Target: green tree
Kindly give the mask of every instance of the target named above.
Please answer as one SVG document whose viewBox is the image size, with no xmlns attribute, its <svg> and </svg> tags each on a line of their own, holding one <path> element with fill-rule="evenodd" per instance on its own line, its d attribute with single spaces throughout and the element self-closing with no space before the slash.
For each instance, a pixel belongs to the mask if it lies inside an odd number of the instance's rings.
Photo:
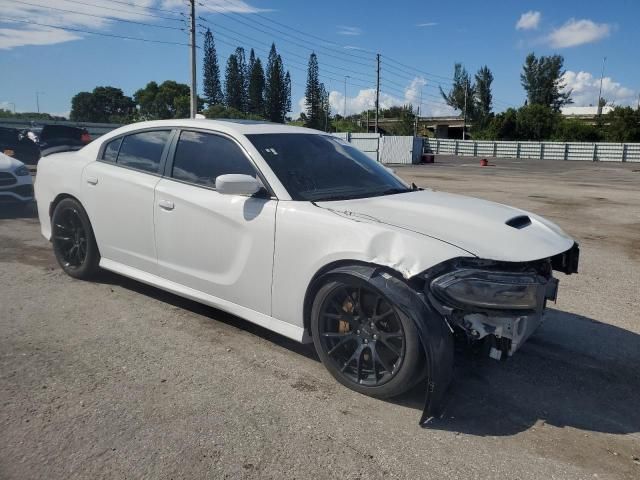
<svg viewBox="0 0 640 480">
<path fill-rule="evenodd" d="M 531 53 L 526 57 L 521 76 L 521 83 L 526 92 L 528 105 L 541 105 L 549 107 L 558 113 L 562 106 L 572 103 L 571 96 L 571 90 L 567 90 L 562 78 L 565 72 L 563 69 L 564 58 L 560 55 L 546 56 L 536 57 L 534 53 Z"/>
<path fill-rule="evenodd" d="M 518 140 L 517 121 L 517 110 L 509 107 L 506 111 L 499 113 L 493 117 L 485 128 L 474 133 L 474 138 L 478 139 L 493 140 Z"/>
<path fill-rule="evenodd" d="M 272 44 L 270 51 L 266 70 L 265 87 L 265 114 L 267 119 L 273 122 L 284 123 L 286 114 L 290 109 L 291 105 L 290 84 L 287 80 L 288 72 L 285 74 L 282 60 L 276 49 L 275 44 Z"/>
<path fill-rule="evenodd" d="M 305 126 L 310 128 L 319 129 L 324 129 L 325 123 L 325 98 L 326 92 L 324 86 L 319 80 L 319 71 L 316 53 L 312 53 L 309 58 L 307 80 L 305 92 L 306 112 L 306 119 Z"/>
<path fill-rule="evenodd" d="M 168 80 L 159 85 L 153 81 L 149 82 L 143 89 L 140 89 L 134 93 L 134 99 L 139 108 L 139 117 L 143 120 L 183 118 L 188 118 L 190 114 L 190 86 L 170 80 Z M 199 111 L 204 103 L 202 98 L 197 98 Z"/>
<path fill-rule="evenodd" d="M 605 140 L 611 142 L 640 142 L 640 110 L 629 107 L 615 107 L 613 110 L 604 116 L 605 132 Z"/>
<path fill-rule="evenodd" d="M 251 52 L 249 64 L 250 69 L 248 91 L 248 111 L 250 114 L 262 116 L 264 115 L 264 101 L 265 77 L 263 67 L 260 59 L 255 57 L 252 48 Z"/>
<path fill-rule="evenodd" d="M 493 98 L 491 88 L 494 77 L 490 69 L 486 65 L 478 70 L 475 76 L 475 105 L 474 109 L 475 115 L 475 119 L 474 128 L 484 128 L 491 119 L 493 106 Z"/>
<path fill-rule="evenodd" d="M 557 141 L 570 142 L 596 142 L 602 140 L 602 134 L 601 129 L 594 125 L 586 123 L 582 121 L 574 119 L 561 119 L 558 124 L 552 138 Z"/>
<path fill-rule="evenodd" d="M 240 88 L 242 111 L 246 113 L 248 110 L 248 92 L 249 72 L 248 67 L 245 56 L 245 50 L 241 47 L 237 47 L 235 51 L 235 55 L 237 60 L 238 66 L 238 72 L 240 80 L 241 90 Z"/>
<path fill-rule="evenodd" d="M 211 29 L 207 29 L 204 42 L 204 50 L 203 73 L 204 78 L 203 83 L 204 96 L 205 100 L 209 106 L 223 103 L 224 100 L 220 78 L 220 75 L 214 39 Z"/>
<path fill-rule="evenodd" d="M 445 93 L 441 87 L 439 87 L 441 95 L 448 105 L 464 114 L 466 105 L 466 115 L 468 119 L 474 119 L 474 102 L 475 86 L 471 81 L 468 73 L 464 67 L 459 63 L 454 64 L 454 74 L 452 86 L 448 93 Z"/>
<path fill-rule="evenodd" d="M 549 106 L 536 104 L 521 107 L 517 112 L 517 140 L 536 141 L 547 140 L 551 138 L 556 130 L 560 120 L 560 114 L 556 112 Z"/>
<path fill-rule="evenodd" d="M 108 86 L 104 87 L 100 86 L 95 88 L 92 92 L 80 92 L 73 97 L 71 106 L 70 119 L 76 121 L 108 123 L 125 123 L 131 121 L 136 111 L 134 101 L 129 97 L 123 94 L 122 90 L 118 88 Z"/>
<path fill-rule="evenodd" d="M 236 53 L 230 55 L 227 63 L 225 79 L 225 102 L 227 107 L 243 112 L 244 112 L 244 84 L 243 75 L 240 69 L 240 67 Z"/>
</svg>

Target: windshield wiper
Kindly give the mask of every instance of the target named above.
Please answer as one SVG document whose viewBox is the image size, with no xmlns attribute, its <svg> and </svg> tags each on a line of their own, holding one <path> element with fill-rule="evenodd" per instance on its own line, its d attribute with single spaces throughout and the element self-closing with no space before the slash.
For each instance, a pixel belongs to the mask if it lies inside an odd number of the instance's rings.
<svg viewBox="0 0 640 480">
<path fill-rule="evenodd" d="M 391 188 L 383 191 L 378 194 L 381 195 L 389 195 L 402 193 L 406 193 L 412 191 L 411 189 L 406 188 L 402 188 L 394 187 L 396 188 Z"/>
</svg>

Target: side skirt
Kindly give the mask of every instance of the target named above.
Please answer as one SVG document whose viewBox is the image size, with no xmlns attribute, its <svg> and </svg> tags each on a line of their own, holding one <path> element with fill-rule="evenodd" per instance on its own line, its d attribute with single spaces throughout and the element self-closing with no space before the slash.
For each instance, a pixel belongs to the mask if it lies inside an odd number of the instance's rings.
<svg viewBox="0 0 640 480">
<path fill-rule="evenodd" d="M 289 338 L 302 343 L 306 337 L 304 328 L 277 319 L 253 310 L 185 286 L 129 266 L 107 259 L 103 257 L 100 262 L 100 267 L 105 269 L 172 293 L 219 309 L 239 317 Z"/>
</svg>

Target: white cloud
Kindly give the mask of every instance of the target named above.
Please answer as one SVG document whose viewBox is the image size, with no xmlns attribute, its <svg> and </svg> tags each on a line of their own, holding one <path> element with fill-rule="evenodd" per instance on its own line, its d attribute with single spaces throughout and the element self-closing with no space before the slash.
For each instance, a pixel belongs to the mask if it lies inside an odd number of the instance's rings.
<svg viewBox="0 0 640 480">
<path fill-rule="evenodd" d="M 0 28 L 0 50 L 6 50 L 21 46 L 34 45 L 48 45 L 66 42 L 82 38 L 75 33 L 62 30 L 33 26 L 29 26 L 23 29 Z"/>
<path fill-rule="evenodd" d="M 537 29 L 541 20 L 541 12 L 537 11 L 529 11 L 522 14 L 516 24 L 515 28 L 518 30 L 528 30 Z"/>
<path fill-rule="evenodd" d="M 199 3 L 198 5 L 205 7 L 205 11 L 217 13 L 224 13 L 228 12 L 249 14 L 250 13 L 269 12 L 274 10 L 255 7 L 242 0 L 210 0 L 205 4 Z M 183 0 L 163 0 L 163 8 L 185 10 L 185 6 L 186 2 Z"/>
<path fill-rule="evenodd" d="M 575 106 L 584 106 L 597 105 L 600 82 L 600 78 L 595 76 L 588 72 L 580 71 L 581 72 L 566 71 L 563 78 L 567 90 L 572 89 L 572 98 Z M 617 105 L 633 105 L 637 98 L 637 93 L 631 89 L 623 86 L 618 82 L 616 82 L 610 77 L 604 77 L 602 84 L 602 97 L 606 99 L 608 103 L 613 103 Z"/>
<path fill-rule="evenodd" d="M 362 29 L 358 27 L 341 25 L 337 27 L 338 29 L 337 33 L 340 35 L 353 36 L 358 36 L 362 34 Z"/>
<path fill-rule="evenodd" d="M 0 51 L 30 45 L 51 45 L 81 39 L 85 36 L 79 32 L 57 29 L 35 24 L 39 23 L 55 27 L 95 31 L 106 31 L 118 22 L 105 17 L 120 20 L 127 20 L 152 24 L 161 22 L 165 25 L 180 28 L 184 26 L 182 22 L 173 22 L 156 18 L 156 16 L 172 17 L 171 13 L 154 11 L 150 7 L 161 7 L 175 11 L 177 20 L 184 19 L 177 12 L 187 13 L 187 8 L 183 0 L 128 0 L 130 7 L 104 1 L 103 9 L 96 4 L 69 3 L 63 0 L 40 1 L 30 5 L 8 1 L 2 3 L 2 17 L 18 19 L 34 23 L 14 22 L 0 19 Z M 246 13 L 252 13 L 265 10 L 255 8 L 242 0 L 211 0 L 206 4 L 215 11 Z M 136 36 L 145 36 L 157 29 L 145 28 L 140 32 L 136 32 Z M 42 6 L 34 5 L 42 2 Z"/>
<path fill-rule="evenodd" d="M 436 22 L 425 22 L 423 23 L 419 23 L 415 25 L 418 27 L 429 27 L 436 26 L 439 24 Z"/>
<path fill-rule="evenodd" d="M 548 43 L 553 47 L 558 48 L 564 48 L 577 46 L 598 41 L 609 36 L 611 31 L 611 25 L 605 23 L 599 24 L 587 19 L 576 20 L 572 18 L 563 25 L 550 33 L 547 38 Z"/>
<path fill-rule="evenodd" d="M 402 97 L 381 92 L 379 101 L 381 110 L 396 106 L 411 104 L 416 108 L 420 102 L 420 89 L 428 84 L 425 79 L 421 77 L 415 77 L 407 86 L 404 90 L 404 96 Z M 375 104 L 376 92 L 375 88 L 360 89 L 356 96 L 351 97 L 347 96 L 347 115 L 351 115 L 375 108 Z M 448 106 L 436 101 L 428 100 L 424 94 L 423 102 L 421 108 L 421 115 L 426 116 L 437 116 L 452 115 L 456 114 L 454 110 Z M 329 94 L 329 99 L 332 115 L 338 114 L 343 116 L 344 108 L 344 94 L 333 89 Z M 295 117 L 306 108 L 305 98 L 303 97 L 297 102 L 298 109 L 294 116 Z"/>
</svg>

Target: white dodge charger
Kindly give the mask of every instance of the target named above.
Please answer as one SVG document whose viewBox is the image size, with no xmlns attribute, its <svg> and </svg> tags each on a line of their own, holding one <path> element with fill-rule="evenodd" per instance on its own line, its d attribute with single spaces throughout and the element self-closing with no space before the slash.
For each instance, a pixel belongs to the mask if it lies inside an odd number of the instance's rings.
<svg viewBox="0 0 640 480">
<path fill-rule="evenodd" d="M 411 186 L 351 145 L 320 131 L 249 121 L 169 120 L 138 123 L 117 129 L 80 150 L 46 156 L 39 163 L 35 191 L 43 236 L 50 240 L 61 267 L 71 276 L 86 280 L 103 268 L 224 310 L 300 342 L 313 342 L 324 365 L 339 382 L 361 393 L 383 398 L 401 394 L 424 379 L 429 387 L 424 418 L 437 411 L 452 375 L 454 335 L 484 344 L 489 355 L 497 359 L 513 354 L 540 324 L 547 300 L 555 300 L 558 284 L 551 271 L 577 272 L 579 246 L 556 225 L 534 214 L 500 204 Z"/>
</svg>

